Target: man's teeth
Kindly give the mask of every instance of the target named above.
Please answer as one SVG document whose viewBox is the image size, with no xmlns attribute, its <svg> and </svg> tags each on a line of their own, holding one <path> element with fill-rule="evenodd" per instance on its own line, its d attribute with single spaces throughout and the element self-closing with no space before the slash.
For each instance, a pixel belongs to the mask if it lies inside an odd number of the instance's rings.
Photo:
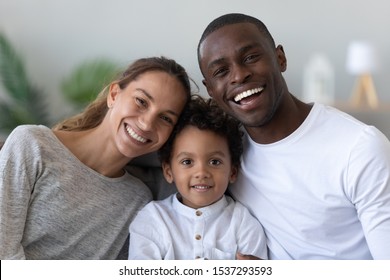
<svg viewBox="0 0 390 280">
<path fill-rule="evenodd" d="M 198 189 L 209 189 L 210 187 L 211 186 L 200 185 L 197 185 L 193 186 L 193 188 Z"/>
<path fill-rule="evenodd" d="M 245 98 L 252 95 L 262 91 L 264 89 L 262 88 L 254 88 L 256 89 L 251 89 L 241 93 L 237 95 L 234 99 L 235 102 L 238 102 L 244 98 Z"/>
<path fill-rule="evenodd" d="M 134 139 L 140 142 L 144 143 L 148 140 L 144 138 L 139 135 L 135 132 L 128 126 L 126 126 L 126 129 L 129 135 Z"/>
</svg>

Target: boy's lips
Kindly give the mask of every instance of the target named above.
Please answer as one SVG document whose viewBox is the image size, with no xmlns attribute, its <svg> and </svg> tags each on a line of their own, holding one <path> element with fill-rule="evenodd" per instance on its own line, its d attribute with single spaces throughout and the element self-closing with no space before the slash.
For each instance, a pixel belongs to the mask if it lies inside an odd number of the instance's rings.
<svg viewBox="0 0 390 280">
<path fill-rule="evenodd" d="M 208 185 L 195 185 L 191 187 L 193 188 L 202 190 L 209 189 L 212 187 Z"/>
<path fill-rule="evenodd" d="M 202 193 L 203 192 L 208 192 L 208 189 L 209 191 L 212 187 L 213 186 L 202 184 L 197 184 L 199 185 L 194 185 L 190 187 L 193 189 L 194 189 L 194 191 Z"/>
</svg>

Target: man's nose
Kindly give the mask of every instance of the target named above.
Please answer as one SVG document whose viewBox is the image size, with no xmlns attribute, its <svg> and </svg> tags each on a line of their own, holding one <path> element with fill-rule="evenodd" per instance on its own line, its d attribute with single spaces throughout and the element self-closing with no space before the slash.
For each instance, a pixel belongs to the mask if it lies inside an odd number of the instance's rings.
<svg viewBox="0 0 390 280">
<path fill-rule="evenodd" d="M 241 84 L 248 80 L 251 76 L 252 74 L 249 68 L 242 64 L 236 63 L 231 68 L 231 83 L 236 84 Z"/>
</svg>

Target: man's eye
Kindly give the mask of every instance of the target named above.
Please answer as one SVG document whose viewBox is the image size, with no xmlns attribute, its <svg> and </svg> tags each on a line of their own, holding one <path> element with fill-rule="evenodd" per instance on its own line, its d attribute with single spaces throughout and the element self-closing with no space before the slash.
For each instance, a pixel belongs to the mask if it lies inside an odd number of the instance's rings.
<svg viewBox="0 0 390 280">
<path fill-rule="evenodd" d="M 217 77 L 224 76 L 227 72 L 227 68 L 221 68 L 217 69 L 215 72 L 214 70 L 213 76 Z"/>
<path fill-rule="evenodd" d="M 260 55 L 251 54 L 253 55 L 249 55 L 245 57 L 244 61 L 247 62 L 252 62 L 257 61 L 257 60 L 259 56 Z"/>
</svg>

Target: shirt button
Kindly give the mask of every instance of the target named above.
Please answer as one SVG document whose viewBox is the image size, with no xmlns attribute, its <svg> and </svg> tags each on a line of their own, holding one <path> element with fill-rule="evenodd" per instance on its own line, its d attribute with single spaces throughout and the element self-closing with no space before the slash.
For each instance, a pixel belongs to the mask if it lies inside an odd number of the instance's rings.
<svg viewBox="0 0 390 280">
<path fill-rule="evenodd" d="M 197 234 L 196 236 L 195 234 L 195 239 L 198 240 L 202 239 L 201 238 L 201 235 Z"/>
<path fill-rule="evenodd" d="M 202 211 L 198 210 L 196 212 L 196 216 L 201 216 L 202 215 Z"/>
</svg>

